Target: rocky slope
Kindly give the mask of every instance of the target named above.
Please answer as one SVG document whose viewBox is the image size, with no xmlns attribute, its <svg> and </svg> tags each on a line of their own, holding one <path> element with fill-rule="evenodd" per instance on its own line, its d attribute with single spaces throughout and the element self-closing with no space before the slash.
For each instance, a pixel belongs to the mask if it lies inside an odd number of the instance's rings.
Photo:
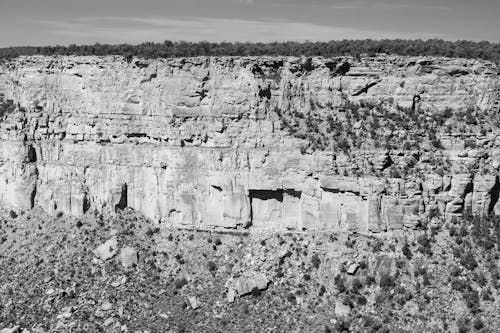
<svg viewBox="0 0 500 333">
<path fill-rule="evenodd" d="M 401 230 L 376 236 L 330 232 L 314 233 L 212 233 L 161 227 L 128 208 L 112 216 L 89 214 L 82 218 L 61 215 L 55 218 L 36 208 L 18 216 L 7 211 L 0 212 L 0 333 L 90 332 L 326 332 L 364 332 L 368 333 L 407 332 L 499 332 L 500 272 L 499 260 L 500 230 L 497 220 L 496 241 L 492 241 L 488 226 L 465 221 L 431 232 Z"/>
<path fill-rule="evenodd" d="M 34 56 L 5 61 L 0 66 L 0 94 L 4 111 L 0 134 L 0 203 L 23 211 L 38 205 L 51 214 L 62 212 L 78 216 L 90 210 L 113 211 L 131 207 L 152 219 L 169 225 L 196 228 L 247 228 L 251 230 L 325 230 L 370 233 L 439 223 L 439 217 L 459 217 L 465 212 L 481 215 L 500 212 L 498 173 L 500 164 L 500 140 L 498 136 L 500 83 L 496 66 L 489 62 L 444 58 L 379 56 L 372 58 L 198 58 L 126 61 L 120 57 L 38 57 Z"/>
</svg>

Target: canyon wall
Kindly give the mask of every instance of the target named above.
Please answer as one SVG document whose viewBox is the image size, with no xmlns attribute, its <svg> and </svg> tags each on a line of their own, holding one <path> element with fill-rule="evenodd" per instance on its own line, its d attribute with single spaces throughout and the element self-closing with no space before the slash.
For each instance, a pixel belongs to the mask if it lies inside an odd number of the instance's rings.
<svg viewBox="0 0 500 333">
<path fill-rule="evenodd" d="M 0 204 L 24 211 L 38 205 L 48 212 L 81 215 L 89 211 L 116 211 L 125 207 L 134 208 L 154 220 L 177 226 L 201 228 L 247 228 L 251 230 L 329 230 L 367 233 L 406 228 L 416 228 L 434 219 L 459 217 L 465 212 L 481 215 L 500 212 L 499 193 L 500 140 L 494 117 L 498 117 L 499 81 L 496 66 L 485 61 L 422 57 L 381 56 L 376 57 L 314 58 L 193 58 L 125 61 L 120 57 L 22 57 L 0 63 L 0 98 L 9 109 L 0 124 Z M 475 110 L 492 116 L 487 132 L 462 132 L 458 124 L 447 133 L 438 132 L 443 147 L 438 153 L 431 148 L 420 151 L 398 149 L 304 150 L 306 139 L 283 129 L 283 110 L 299 109 L 306 113 L 318 108 L 325 114 L 337 114 L 345 103 L 389 103 L 416 111 Z M 412 161 L 409 174 L 396 176 L 385 172 L 391 165 Z M 437 172 L 436 155 L 446 159 L 450 166 L 447 172 Z M 465 147 L 464 140 L 474 140 L 474 147 Z"/>
</svg>

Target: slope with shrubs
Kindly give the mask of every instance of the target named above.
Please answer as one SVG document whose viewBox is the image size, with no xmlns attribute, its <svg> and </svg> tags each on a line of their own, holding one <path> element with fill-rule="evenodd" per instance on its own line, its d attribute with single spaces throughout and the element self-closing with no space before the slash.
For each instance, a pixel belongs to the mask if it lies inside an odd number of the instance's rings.
<svg viewBox="0 0 500 333">
<path fill-rule="evenodd" d="M 268 234 L 264 235 L 222 234 L 171 229 L 156 225 L 128 208 L 114 217 L 90 213 L 78 219 L 61 215 L 54 219 L 37 210 L 20 214 L 2 213 L 0 228 L 0 328 L 19 326 L 34 332 L 116 332 L 125 331 L 138 332 L 411 332 L 495 332 L 500 325 L 498 309 L 500 296 L 499 267 L 500 224 L 498 218 L 466 219 L 428 227 L 426 231 L 400 231 L 372 236 L 327 233 L 319 234 Z M 92 250 L 113 236 L 118 239 L 119 247 L 131 246 L 139 252 L 138 264 L 128 268 L 121 266 L 119 255 L 105 261 L 95 259 Z M 226 282 L 248 276 L 263 274 L 270 280 L 266 290 L 255 290 L 230 302 Z"/>
</svg>

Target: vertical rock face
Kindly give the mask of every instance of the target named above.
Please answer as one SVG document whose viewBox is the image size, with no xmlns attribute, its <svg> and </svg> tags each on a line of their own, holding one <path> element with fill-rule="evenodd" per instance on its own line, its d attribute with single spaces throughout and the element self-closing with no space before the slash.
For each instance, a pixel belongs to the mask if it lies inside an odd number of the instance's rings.
<svg viewBox="0 0 500 333">
<path fill-rule="evenodd" d="M 445 146 L 441 153 L 452 164 L 448 173 L 435 173 L 431 161 L 435 152 L 374 149 L 353 149 L 349 151 L 303 151 L 305 139 L 284 130 L 281 110 L 293 108 L 307 111 L 317 108 L 333 114 L 345 104 L 386 101 L 405 107 L 432 110 L 465 110 L 471 107 L 483 112 L 497 112 L 499 84 L 496 68 L 490 63 L 471 60 L 382 56 L 371 58 L 314 59 L 282 58 L 197 58 L 158 60 L 138 60 L 128 63 L 117 57 L 25 57 L 2 63 L 0 67 L 0 101 L 15 111 L 4 114 L 0 132 L 0 203 L 23 210 L 37 205 L 52 213 L 60 211 L 80 216 L 90 209 L 116 211 L 130 206 L 153 219 L 174 225 L 201 228 L 249 228 L 257 230 L 333 230 L 365 233 L 416 227 L 430 217 L 440 214 L 450 217 L 459 216 L 466 210 L 478 215 L 500 212 L 498 176 L 500 161 L 500 143 L 494 131 L 485 134 L 469 133 L 467 137 L 477 141 L 474 149 L 464 149 L 462 134 L 442 136 Z M 414 172 L 397 176 L 384 173 L 388 166 L 404 162 L 412 165 Z"/>
</svg>

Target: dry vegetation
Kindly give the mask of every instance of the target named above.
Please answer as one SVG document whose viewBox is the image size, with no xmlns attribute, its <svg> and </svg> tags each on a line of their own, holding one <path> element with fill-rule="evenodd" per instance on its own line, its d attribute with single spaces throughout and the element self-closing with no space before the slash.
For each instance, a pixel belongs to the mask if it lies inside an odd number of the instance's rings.
<svg viewBox="0 0 500 333">
<path fill-rule="evenodd" d="M 498 219 L 466 219 L 416 232 L 395 231 L 375 237 L 341 234 L 280 234 L 263 235 L 225 234 L 160 228 L 129 209 L 117 216 L 109 217 L 91 213 L 79 220 L 62 215 L 54 219 L 36 210 L 25 214 L 4 213 L 0 225 L 1 250 L 0 327 L 13 328 L 16 324 L 33 332 L 147 332 L 416 332 L 439 332 L 451 330 L 458 332 L 495 332 L 500 323 L 498 315 L 500 223 Z M 128 269 L 122 266 L 119 254 L 108 260 L 97 260 L 92 250 L 114 235 L 118 238 L 120 248 L 130 246 L 138 251 L 139 262 Z M 262 273 L 269 281 L 266 289 L 255 288 L 248 294 L 229 302 L 227 282 L 244 277 L 250 278 Z"/>
</svg>

